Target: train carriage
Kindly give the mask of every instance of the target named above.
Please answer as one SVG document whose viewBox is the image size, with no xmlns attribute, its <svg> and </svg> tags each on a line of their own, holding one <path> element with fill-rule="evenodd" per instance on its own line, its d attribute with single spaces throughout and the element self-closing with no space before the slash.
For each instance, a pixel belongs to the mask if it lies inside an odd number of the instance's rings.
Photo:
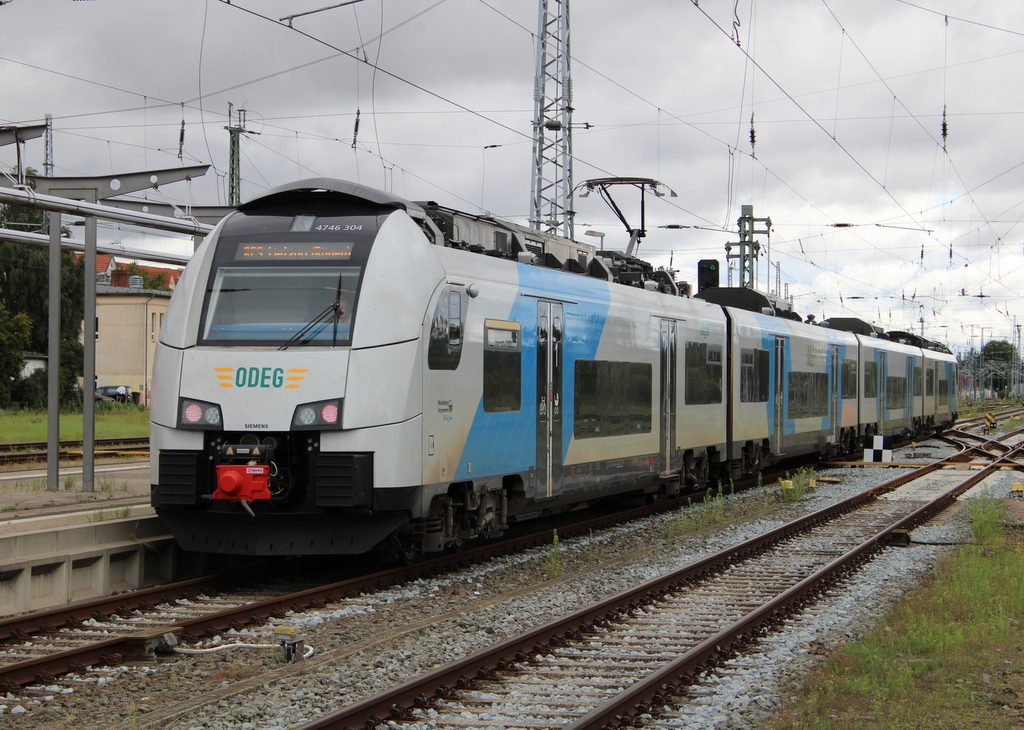
<svg viewBox="0 0 1024 730">
<path fill-rule="evenodd" d="M 153 505 L 185 549 L 242 554 L 355 554 L 373 549 L 393 557 L 456 547 L 467 539 L 500 535 L 510 522 L 577 508 L 616 494 L 670 495 L 797 455 L 849 450 L 863 434 L 935 428 L 955 417 L 955 361 L 909 344 L 796 322 L 791 312 L 684 297 L 669 273 L 633 258 L 506 223 L 403 199 L 356 184 L 318 179 L 282 186 L 248 202 L 220 223 L 194 255 L 172 299 L 155 355 L 151 434 Z M 921 383 L 900 400 L 900 377 Z"/>
<path fill-rule="evenodd" d="M 886 340 L 884 347 L 874 347 L 879 382 L 878 399 L 879 435 L 891 437 L 903 437 L 916 433 L 923 407 L 923 386 L 921 376 L 921 348 Z"/>
<path fill-rule="evenodd" d="M 732 375 L 730 425 L 731 458 L 745 473 L 755 469 L 762 463 L 814 453 L 829 454 L 852 450 L 858 442 L 857 372 L 858 342 L 854 335 L 785 318 L 727 307 L 731 330 L 730 346 Z"/>
</svg>

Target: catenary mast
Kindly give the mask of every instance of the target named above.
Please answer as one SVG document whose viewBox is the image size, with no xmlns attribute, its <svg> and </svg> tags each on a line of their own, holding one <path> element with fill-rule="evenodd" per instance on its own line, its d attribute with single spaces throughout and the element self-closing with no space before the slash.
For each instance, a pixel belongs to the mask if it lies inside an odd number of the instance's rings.
<svg viewBox="0 0 1024 730">
<path fill-rule="evenodd" d="M 573 213 L 570 207 L 572 186 L 572 154 L 571 133 L 572 99 L 569 42 L 569 0 L 539 0 L 539 26 L 537 38 L 535 85 L 535 108 L 533 124 L 533 159 L 534 167 L 531 186 L 530 226 L 536 229 L 573 238 Z"/>
</svg>

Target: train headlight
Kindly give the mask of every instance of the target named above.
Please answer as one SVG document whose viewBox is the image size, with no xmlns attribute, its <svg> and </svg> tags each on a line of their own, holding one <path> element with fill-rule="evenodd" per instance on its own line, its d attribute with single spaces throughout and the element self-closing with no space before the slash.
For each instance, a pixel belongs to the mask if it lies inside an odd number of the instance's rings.
<svg viewBox="0 0 1024 730">
<path fill-rule="evenodd" d="M 296 407 L 292 420 L 292 430 L 316 429 L 320 430 L 341 428 L 340 416 L 342 399 L 332 399 L 302 404 Z"/>
<path fill-rule="evenodd" d="M 178 417 L 178 427 L 185 429 L 217 429 L 221 427 L 222 417 L 220 406 L 216 404 L 192 399 L 181 398 L 179 402 Z"/>
</svg>

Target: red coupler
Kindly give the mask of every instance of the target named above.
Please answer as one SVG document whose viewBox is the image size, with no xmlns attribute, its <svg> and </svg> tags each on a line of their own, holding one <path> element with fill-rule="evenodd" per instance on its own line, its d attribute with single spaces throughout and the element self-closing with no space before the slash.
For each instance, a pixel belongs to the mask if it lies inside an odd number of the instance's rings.
<svg viewBox="0 0 1024 730">
<path fill-rule="evenodd" d="M 217 481 L 217 488 L 211 496 L 215 499 L 243 499 L 249 501 L 272 498 L 268 487 L 270 466 L 234 465 L 216 465 Z"/>
</svg>

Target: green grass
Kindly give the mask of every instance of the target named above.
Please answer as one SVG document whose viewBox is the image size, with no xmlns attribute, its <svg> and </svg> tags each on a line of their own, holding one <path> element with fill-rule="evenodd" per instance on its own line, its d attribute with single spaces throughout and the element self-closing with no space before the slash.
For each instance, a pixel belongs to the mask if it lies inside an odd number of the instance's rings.
<svg viewBox="0 0 1024 730">
<path fill-rule="evenodd" d="M 726 500 L 721 484 L 714 490 L 708 490 L 702 502 L 696 504 L 689 500 L 687 507 L 680 508 L 675 518 L 668 521 L 665 526 L 665 537 L 669 539 L 699 531 L 732 523 L 737 517 L 736 506 L 736 500 Z"/>
<path fill-rule="evenodd" d="M 956 728 L 1010 729 L 1024 727 L 1024 638 L 1021 628 L 1024 617 L 1024 554 L 1018 534 L 1005 531 L 1006 510 L 1002 499 L 982 498 L 970 500 L 973 544 L 961 546 L 943 560 L 929 580 L 884 618 L 875 632 L 835 653 L 778 718 L 767 726 L 771 728 L 812 728 L 816 730 L 859 730 L 867 728 L 949 730 Z"/>
<path fill-rule="evenodd" d="M 732 498 L 734 487 L 731 481 L 727 487 L 719 484 L 716 489 L 709 491 L 701 502 L 695 503 L 689 500 L 687 506 L 679 509 L 675 516 L 666 521 L 664 528 L 665 539 L 670 540 L 695 533 L 716 529 L 722 526 L 739 522 L 763 518 L 772 512 L 781 501 L 778 494 L 762 486 L 759 474 L 756 488 L 744 499 Z"/>
<path fill-rule="evenodd" d="M 140 406 L 111 403 L 98 403 L 95 412 L 95 438 L 135 438 L 149 436 L 149 411 Z M 47 415 L 45 411 L 5 411 L 0 411 L 0 443 L 46 442 L 47 438 Z M 61 413 L 60 424 L 60 440 L 81 440 L 83 433 L 83 421 L 81 412 Z"/>
</svg>

